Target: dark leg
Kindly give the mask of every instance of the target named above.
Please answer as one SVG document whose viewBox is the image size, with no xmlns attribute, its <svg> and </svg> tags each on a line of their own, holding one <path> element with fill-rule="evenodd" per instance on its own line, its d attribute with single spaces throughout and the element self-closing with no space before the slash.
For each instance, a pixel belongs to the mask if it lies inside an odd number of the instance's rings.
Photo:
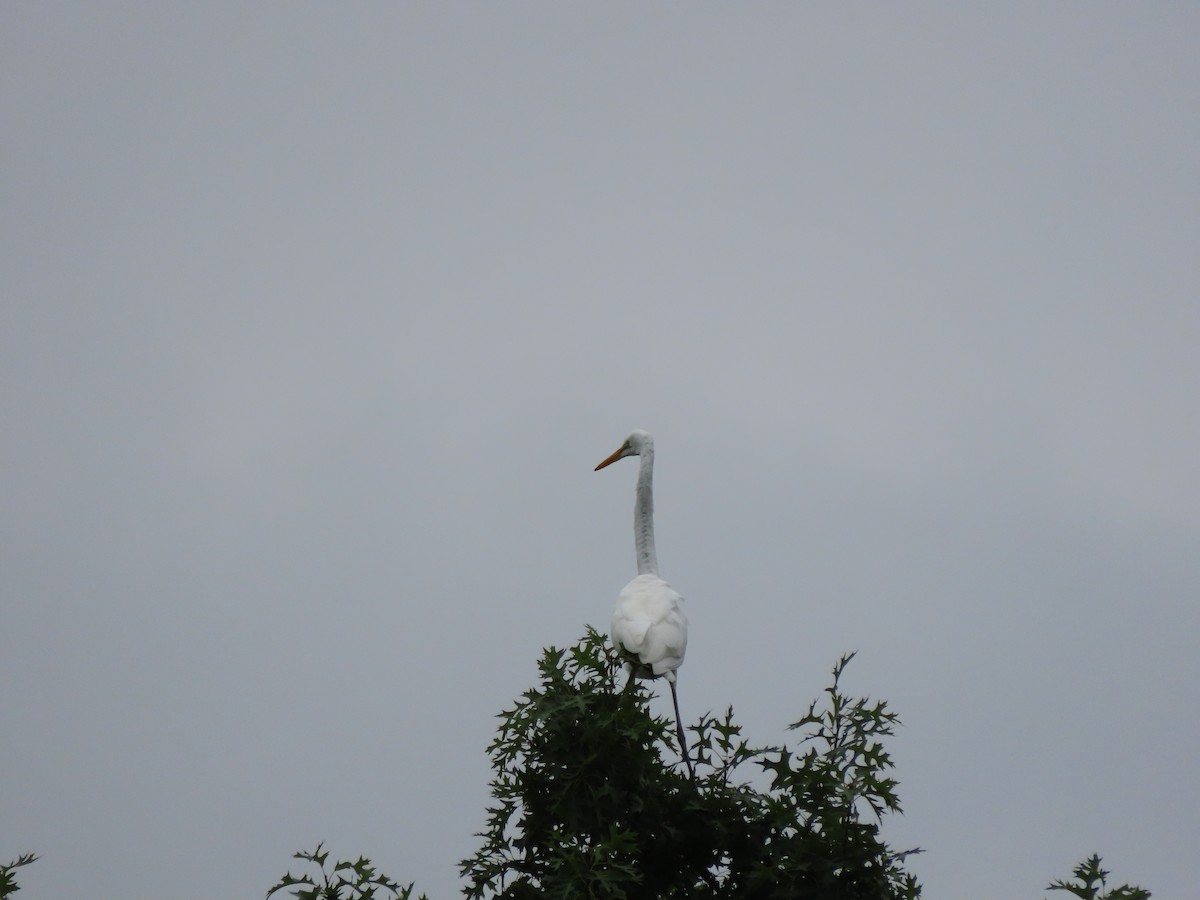
<svg viewBox="0 0 1200 900">
<path fill-rule="evenodd" d="M 689 773 L 691 780 L 695 782 L 695 771 L 690 760 L 682 723 L 677 696 L 676 685 L 674 681 L 670 681 L 670 685 L 676 718 L 677 734 L 681 754 Z"/>
</svg>

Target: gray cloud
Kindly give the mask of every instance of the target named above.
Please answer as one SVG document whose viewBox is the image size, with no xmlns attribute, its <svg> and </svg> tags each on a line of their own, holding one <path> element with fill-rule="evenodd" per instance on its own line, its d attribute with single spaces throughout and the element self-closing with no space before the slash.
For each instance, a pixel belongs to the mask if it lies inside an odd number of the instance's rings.
<svg viewBox="0 0 1200 900">
<path fill-rule="evenodd" d="M 267 888 L 299 849 L 321 840 L 447 897 L 483 819 L 493 714 L 531 682 L 538 649 L 607 622 L 614 594 L 632 574 L 632 471 L 590 472 L 634 426 L 655 432 L 661 570 L 689 599 L 692 639 L 679 684 L 685 716 L 733 704 L 752 736 L 774 741 L 821 688 L 839 652 L 861 650 L 847 677 L 853 689 L 888 698 L 907 724 L 893 743 L 907 816 L 888 825 L 894 842 L 928 848 L 913 864 L 931 896 L 1032 897 L 1084 855 L 1099 850 L 1118 877 L 1182 897 L 1198 792 L 1190 772 L 1197 662 L 1198 344 L 1195 12 L 1029 6 L 998 10 L 638 9 L 388 7 L 384 9 L 89 8 L 39 4 L 2 13 L 3 205 L 3 624 L 0 630 L 2 855 L 34 849 L 44 857 L 20 879 L 33 896 L 243 896 Z"/>
</svg>

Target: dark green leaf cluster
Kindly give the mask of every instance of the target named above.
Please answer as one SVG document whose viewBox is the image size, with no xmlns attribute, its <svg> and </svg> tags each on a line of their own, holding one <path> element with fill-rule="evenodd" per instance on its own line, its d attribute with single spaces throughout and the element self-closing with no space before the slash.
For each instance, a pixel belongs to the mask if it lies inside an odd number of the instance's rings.
<svg viewBox="0 0 1200 900">
<path fill-rule="evenodd" d="M 582 640 L 568 650 L 547 649 L 540 663 L 540 683 L 501 715 L 501 727 L 489 750 L 495 771 L 492 806 L 480 851 L 462 864 L 468 898 L 624 898 L 628 897 L 779 898 L 802 896 L 818 900 L 887 900 L 919 897 L 919 884 L 901 868 L 907 852 L 893 853 L 878 835 L 881 816 L 899 810 L 894 780 L 884 776 L 893 763 L 880 742 L 898 721 L 884 703 L 845 697 L 837 684 L 849 657 L 839 660 L 824 706 L 814 705 L 792 727 L 800 732 L 800 752 L 784 747 L 753 747 L 744 739 L 729 710 L 722 717 L 704 716 L 691 728 L 698 779 L 694 783 L 682 772 L 669 721 L 648 711 L 649 689 L 640 681 L 620 683 L 621 659 L 604 637 L 590 628 Z M 737 776 L 748 762 L 770 774 L 770 786 L 760 790 Z"/>
<path fill-rule="evenodd" d="M 1104 889 L 1109 872 L 1101 868 L 1101 857 L 1095 854 L 1076 866 L 1073 872 L 1077 883 L 1071 883 L 1060 879 L 1053 881 L 1046 890 L 1064 890 L 1084 900 L 1148 900 L 1151 896 L 1150 892 L 1138 886 L 1122 885 L 1103 893 L 1099 893 Z"/>
<path fill-rule="evenodd" d="M 413 884 L 403 886 L 377 871 L 368 859 L 361 857 L 354 861 L 344 860 L 335 862 L 331 869 L 327 865 L 329 854 L 319 843 L 313 852 L 295 852 L 294 857 L 313 864 L 318 868 L 315 875 L 304 874 L 297 876 L 288 872 L 267 893 L 267 899 L 278 891 L 293 887 L 292 896 L 302 900 L 410 900 Z"/>
<path fill-rule="evenodd" d="M 0 866 L 0 899 L 8 897 L 20 890 L 15 878 L 15 870 L 36 861 L 38 857 L 33 853 L 25 853 L 6 865 Z"/>
</svg>

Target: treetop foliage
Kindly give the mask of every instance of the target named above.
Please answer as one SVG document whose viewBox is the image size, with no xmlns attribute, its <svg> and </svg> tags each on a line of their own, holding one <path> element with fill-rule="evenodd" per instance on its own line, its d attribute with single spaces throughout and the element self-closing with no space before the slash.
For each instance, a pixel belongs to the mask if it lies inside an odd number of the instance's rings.
<svg viewBox="0 0 1200 900">
<path fill-rule="evenodd" d="M 839 684 L 853 653 L 838 659 L 829 687 L 790 728 L 798 736 L 791 746 L 754 746 L 745 739 L 729 708 L 722 715 L 705 714 L 691 727 L 696 779 L 685 773 L 671 720 L 651 714 L 649 684 L 623 675 L 623 660 L 605 637 L 591 628 L 570 648 L 545 650 L 539 663 L 539 682 L 499 716 L 500 725 L 488 751 L 495 771 L 481 848 L 460 864 L 467 900 L 541 900 L 651 898 L 711 898 L 715 900 L 916 900 L 921 885 L 903 866 L 917 849 L 894 851 L 879 836 L 885 815 L 901 812 L 890 756 L 882 743 L 900 722 L 884 702 L 846 695 Z M 266 896 L 288 889 L 299 900 L 412 900 L 413 886 L 397 883 L 364 858 L 331 862 L 320 843 L 314 851 L 297 853 L 310 872 L 284 875 Z M 1074 881 L 1055 880 L 1046 888 L 1089 900 L 1150 900 L 1150 891 L 1126 884 L 1105 891 L 1108 874 L 1096 854 L 1074 868 Z M 0 868 L 0 900 L 19 891 L 13 872 L 37 859 L 28 853 Z"/>
<path fill-rule="evenodd" d="M 21 889 L 15 879 L 15 870 L 23 866 L 29 865 L 39 858 L 33 853 L 25 853 L 5 865 L 0 865 L 0 898 L 9 897 Z"/>
<path fill-rule="evenodd" d="M 1071 883 L 1060 879 L 1053 881 L 1046 890 L 1064 890 L 1084 900 L 1149 900 L 1151 893 L 1143 888 L 1126 884 L 1112 889 L 1102 894 L 1100 892 L 1105 886 L 1109 872 L 1101 868 L 1101 856 L 1094 854 L 1079 864 L 1073 871 L 1077 883 Z"/>
<path fill-rule="evenodd" d="M 749 745 L 729 709 L 721 716 L 706 715 L 690 728 L 698 778 L 692 782 L 683 771 L 669 720 L 649 713 L 647 684 L 623 679 L 621 658 L 604 637 L 591 628 L 573 648 L 545 650 L 539 665 L 540 682 L 500 716 L 502 725 L 489 749 L 495 773 L 483 847 L 462 865 L 467 898 L 663 897 L 760 898 L 810 897 L 816 900 L 887 900 L 919 897 L 919 884 L 902 868 L 909 851 L 893 852 L 878 836 L 882 816 L 900 810 L 895 780 L 885 775 L 893 764 L 881 741 L 898 721 L 883 702 L 844 696 L 838 682 L 851 656 L 840 659 L 823 703 L 814 702 L 792 728 L 801 733 L 797 747 Z M 762 791 L 740 776 L 747 765 L 770 776 L 770 786 Z"/>
<path fill-rule="evenodd" d="M 293 857 L 317 866 L 316 874 L 291 875 L 290 869 L 267 893 L 267 899 L 280 890 L 293 888 L 292 895 L 300 900 L 410 900 L 413 888 L 412 884 L 404 886 L 376 870 L 368 859 L 361 857 L 353 861 L 347 860 L 336 861 L 331 868 L 328 864 L 329 852 L 323 849 L 323 843 L 319 843 L 313 852 L 296 852 Z M 426 900 L 423 894 L 419 900 Z"/>
</svg>

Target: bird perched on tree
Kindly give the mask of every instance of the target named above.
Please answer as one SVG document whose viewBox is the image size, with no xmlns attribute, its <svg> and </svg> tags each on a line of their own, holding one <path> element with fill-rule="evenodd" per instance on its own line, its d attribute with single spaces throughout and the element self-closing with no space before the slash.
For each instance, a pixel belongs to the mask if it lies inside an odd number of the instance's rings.
<svg viewBox="0 0 1200 900">
<path fill-rule="evenodd" d="M 652 678 L 663 677 L 669 682 L 676 716 L 677 734 L 683 759 L 692 777 L 694 772 L 688 753 L 679 711 L 676 686 L 676 672 L 685 657 L 687 641 L 687 620 L 682 609 L 683 597 L 658 575 L 654 536 L 652 483 L 654 456 L 654 445 L 651 434 L 636 429 L 615 452 L 595 467 L 597 471 L 627 456 L 640 456 L 640 466 L 635 498 L 634 527 L 638 574 L 618 595 L 611 625 L 613 643 L 625 658 L 632 677 Z"/>
</svg>

